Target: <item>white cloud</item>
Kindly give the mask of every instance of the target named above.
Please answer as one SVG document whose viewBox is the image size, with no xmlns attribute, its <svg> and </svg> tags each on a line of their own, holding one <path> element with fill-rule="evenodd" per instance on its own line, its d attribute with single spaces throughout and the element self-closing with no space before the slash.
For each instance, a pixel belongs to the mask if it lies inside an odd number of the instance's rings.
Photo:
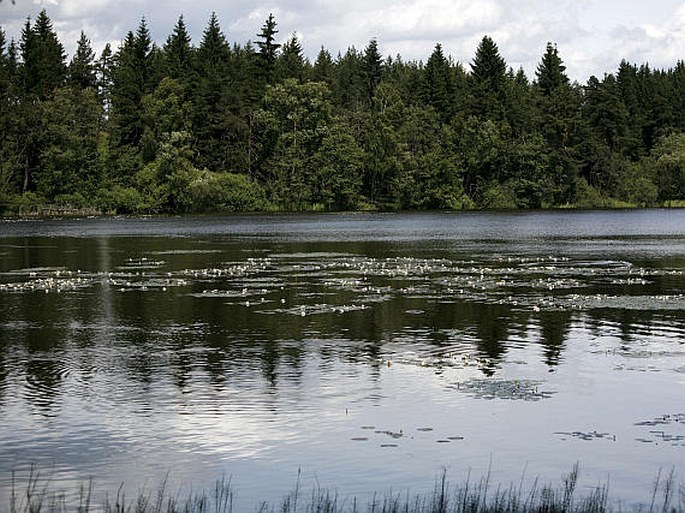
<svg viewBox="0 0 685 513">
<path fill-rule="evenodd" d="M 215 11 L 229 40 L 244 43 L 255 38 L 268 14 L 274 12 L 280 29 L 279 37 L 284 40 L 295 31 L 301 36 L 306 54 L 313 60 L 322 44 L 334 54 L 345 51 L 349 45 L 362 50 L 371 38 L 377 38 L 384 55 L 400 54 L 406 59 L 426 60 L 436 43 L 441 43 L 445 51 L 456 60 L 469 65 L 481 38 L 487 34 L 493 36 L 510 67 L 522 67 L 531 78 L 548 41 L 555 42 L 572 78 L 584 81 L 592 74 L 600 75 L 614 71 L 622 57 L 639 64 L 648 60 L 653 67 L 670 67 L 679 59 L 685 58 L 685 3 L 680 0 L 660 0 L 659 10 L 638 0 L 479 0 L 271 0 L 264 2 L 233 0 L 208 0 L 200 2 L 187 0 L 17 0 L 15 6 L 8 0 L 0 3 L 0 23 L 8 36 L 18 39 L 27 16 L 35 16 L 42 7 L 46 8 L 68 52 L 73 52 L 80 31 L 84 30 L 98 52 L 108 42 L 119 43 L 129 30 L 135 30 L 141 17 L 145 16 L 155 40 L 162 45 L 179 15 L 183 13 L 195 43 L 199 42 L 209 15 Z"/>
</svg>

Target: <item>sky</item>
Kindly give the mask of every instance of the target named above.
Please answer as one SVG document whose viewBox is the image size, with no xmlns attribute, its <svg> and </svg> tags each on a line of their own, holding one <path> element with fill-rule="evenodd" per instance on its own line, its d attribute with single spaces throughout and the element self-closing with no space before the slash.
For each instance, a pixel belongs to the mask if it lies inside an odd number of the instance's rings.
<svg viewBox="0 0 685 513">
<path fill-rule="evenodd" d="M 285 40 L 296 32 L 302 43 L 306 56 L 313 61 L 322 45 L 335 56 L 352 45 L 361 50 L 375 37 L 384 56 L 401 55 L 404 60 L 427 60 L 436 43 L 442 44 L 443 51 L 468 69 L 480 41 L 486 34 L 494 39 L 507 63 L 516 70 L 521 66 L 531 79 L 548 42 L 555 43 L 572 80 L 584 82 L 593 74 L 599 77 L 615 71 L 622 59 L 639 64 L 647 62 L 654 68 L 670 68 L 685 57 L 685 0 L 485 0 L 96 0 L 17 0 L 0 2 L 0 24 L 9 39 L 18 39 L 27 16 L 35 17 L 44 7 L 68 54 L 73 52 L 81 31 L 86 33 L 98 54 L 108 41 L 116 48 L 129 30 L 135 30 L 141 18 L 145 17 L 156 43 L 162 45 L 172 30 L 179 15 L 183 14 L 195 45 L 199 43 L 210 13 L 215 12 L 229 41 L 243 44 L 255 38 L 265 20 L 272 11 L 278 24 L 280 40 Z"/>
</svg>

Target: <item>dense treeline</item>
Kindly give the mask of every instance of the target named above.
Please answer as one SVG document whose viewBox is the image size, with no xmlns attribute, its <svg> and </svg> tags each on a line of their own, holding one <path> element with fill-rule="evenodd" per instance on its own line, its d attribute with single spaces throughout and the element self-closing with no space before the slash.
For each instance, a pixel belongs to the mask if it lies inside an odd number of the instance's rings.
<svg viewBox="0 0 685 513">
<path fill-rule="evenodd" d="M 45 11 L 26 23 L 19 42 L 8 41 L 0 28 L 0 203 L 3 209 L 24 210 L 43 205 L 98 209 L 105 212 L 177 212 L 271 210 L 520 208 L 679 205 L 685 197 L 685 61 L 666 71 L 622 61 L 616 73 L 590 78 L 585 85 L 570 82 L 556 47 L 549 43 L 531 82 L 524 72 L 509 69 L 493 39 L 484 36 L 468 69 L 445 55 L 439 43 L 425 62 L 405 62 L 400 56 L 383 58 L 374 39 L 361 51 L 352 47 L 335 57 L 322 47 L 314 63 L 308 61 L 295 34 L 279 45 L 276 20 L 270 15 L 251 44 L 230 44 L 213 14 L 197 47 L 193 44 L 181 16 L 162 48 L 154 44 L 144 19 L 114 50 L 108 45 L 97 58 L 83 33 L 69 62 Z"/>
</svg>

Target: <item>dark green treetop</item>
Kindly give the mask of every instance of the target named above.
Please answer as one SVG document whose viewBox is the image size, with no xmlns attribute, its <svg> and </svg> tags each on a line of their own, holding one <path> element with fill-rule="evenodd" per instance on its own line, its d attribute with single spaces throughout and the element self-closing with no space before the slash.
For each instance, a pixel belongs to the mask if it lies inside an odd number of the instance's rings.
<svg viewBox="0 0 685 513">
<path fill-rule="evenodd" d="M 364 92 L 367 99 L 370 103 L 375 93 L 376 87 L 380 84 L 383 71 L 383 61 L 378 48 L 378 43 L 375 38 L 370 40 L 364 51 L 361 62 L 362 66 L 361 68 L 364 84 Z"/>
<path fill-rule="evenodd" d="M 178 19 L 171 35 L 169 35 L 163 48 L 164 54 L 164 65 L 165 71 L 168 77 L 176 79 L 188 79 L 192 65 L 193 49 L 191 45 L 191 39 L 187 31 L 183 16 L 181 15 Z"/>
<path fill-rule="evenodd" d="M 305 63 L 302 46 L 296 34 L 294 32 L 289 39 L 282 45 L 280 54 L 277 60 L 278 79 L 281 80 L 289 78 L 294 78 L 301 81 L 304 77 Z"/>
<path fill-rule="evenodd" d="M 437 44 L 433 52 L 427 62 L 423 70 L 423 78 L 421 94 L 424 101 L 436 109 L 440 116 L 445 120 L 449 120 L 454 110 L 455 98 L 454 83 L 450 63 L 444 55 L 440 44 Z"/>
<path fill-rule="evenodd" d="M 97 80 L 96 75 L 95 55 L 91 46 L 90 41 L 82 30 L 77 46 L 77 49 L 68 67 L 68 79 L 71 86 L 80 89 L 95 88 Z"/>
<path fill-rule="evenodd" d="M 558 54 L 557 46 L 547 42 L 546 52 L 536 70 L 537 83 L 544 95 L 548 96 L 557 88 L 570 82 L 565 72 L 566 68 Z"/>
<path fill-rule="evenodd" d="M 39 99 L 46 99 L 50 97 L 55 89 L 65 83 L 67 67 L 65 63 L 66 57 L 63 47 L 52 27 L 52 23 L 45 10 L 41 10 L 32 27 L 29 19 L 25 24 L 22 34 L 20 46 L 23 62 L 23 76 L 24 88 L 27 93 L 36 95 Z"/>
<path fill-rule="evenodd" d="M 498 48 L 494 41 L 488 36 L 484 36 L 477 49 L 475 57 L 471 64 L 472 93 L 473 107 L 475 114 L 483 118 L 502 118 L 504 114 L 505 92 L 505 87 L 507 80 L 507 66 L 505 61 L 501 56 Z"/>
<path fill-rule="evenodd" d="M 259 52 L 261 63 L 263 76 L 267 83 L 271 83 L 273 79 L 274 70 L 280 44 L 276 43 L 275 37 L 278 32 L 276 22 L 273 13 L 270 13 L 267 19 L 262 27 L 261 32 L 256 36 L 260 39 L 256 43 L 259 48 Z"/>
</svg>

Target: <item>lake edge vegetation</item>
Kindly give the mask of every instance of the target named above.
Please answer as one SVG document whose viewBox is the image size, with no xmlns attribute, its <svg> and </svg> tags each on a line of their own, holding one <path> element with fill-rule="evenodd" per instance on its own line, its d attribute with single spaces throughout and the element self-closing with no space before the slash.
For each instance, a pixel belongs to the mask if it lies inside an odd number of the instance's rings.
<svg viewBox="0 0 685 513">
<path fill-rule="evenodd" d="M 9 41 L 0 27 L 0 214 L 128 214 L 279 211 L 592 208 L 685 207 L 685 61 L 665 71 L 622 61 L 616 72 L 590 78 L 585 85 L 571 82 L 556 45 L 548 43 L 531 82 L 523 70 L 509 69 L 494 40 L 485 35 L 468 67 L 451 59 L 438 43 L 425 62 L 382 56 L 375 38 L 361 51 L 352 47 L 335 57 L 322 46 L 313 64 L 306 57 L 295 32 L 280 45 L 276 19 L 270 14 L 252 42 L 230 44 L 213 13 L 197 46 L 192 42 L 181 15 L 161 48 L 154 44 L 145 19 L 114 49 L 108 44 L 97 58 L 84 32 L 69 62 L 45 9 L 33 19 L 27 19 L 19 41 Z"/>
<path fill-rule="evenodd" d="M 648 513 L 685 513 L 685 485 L 677 486 L 674 469 L 664 475 L 660 470 L 653 483 L 651 492 L 639 504 L 627 505 L 610 497 L 608 485 L 601 484 L 588 488 L 581 497 L 578 492 L 579 468 L 577 462 L 568 474 L 562 476 L 560 485 L 544 484 L 537 479 L 525 487 L 523 481 L 505 486 L 492 484 L 490 472 L 477 481 L 467 477 L 465 481 L 457 484 L 448 480 L 447 471 L 443 469 L 436 479 L 433 492 L 413 493 L 409 490 L 374 493 L 365 501 L 316 484 L 308 491 L 303 489 L 300 472 L 292 491 L 275 504 L 265 501 L 252 505 L 251 510 L 266 513 L 497 513 L 602 513 L 625 512 Z M 132 498 L 126 495 L 123 482 L 111 496 L 107 491 L 98 501 L 92 479 L 75 491 L 69 493 L 52 489 L 49 481 L 32 466 L 23 481 L 18 483 L 14 473 L 9 504 L 0 506 L 0 511 L 9 506 L 9 513 L 87 513 L 94 511 L 109 513 L 231 513 L 247 506 L 237 507 L 237 495 L 229 477 L 217 478 L 212 489 L 182 491 L 169 489 L 167 476 L 155 490 L 141 488 Z"/>
</svg>

